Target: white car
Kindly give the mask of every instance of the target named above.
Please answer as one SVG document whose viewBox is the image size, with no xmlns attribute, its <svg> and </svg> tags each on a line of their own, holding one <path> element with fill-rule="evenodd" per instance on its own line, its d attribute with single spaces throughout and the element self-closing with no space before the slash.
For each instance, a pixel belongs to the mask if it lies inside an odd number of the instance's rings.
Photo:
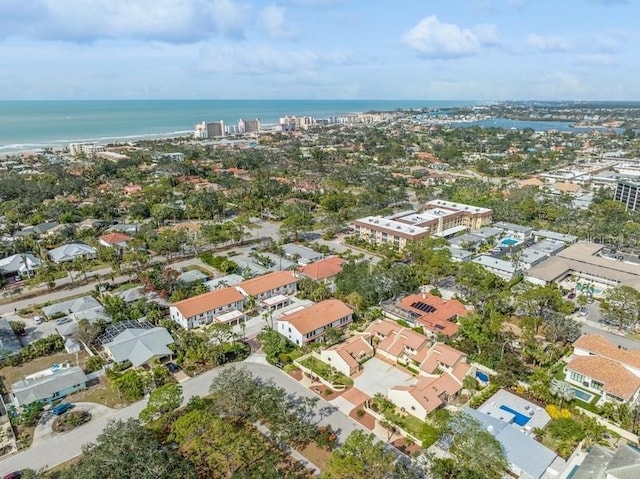
<svg viewBox="0 0 640 479">
<path fill-rule="evenodd" d="M 34 324 L 39 325 L 43 323 L 44 321 L 44 319 L 40 316 L 36 316 L 33 318 Z"/>
<path fill-rule="evenodd" d="M 579 313 L 580 316 L 586 317 L 588 313 L 588 309 L 584 306 L 580 308 Z"/>
</svg>

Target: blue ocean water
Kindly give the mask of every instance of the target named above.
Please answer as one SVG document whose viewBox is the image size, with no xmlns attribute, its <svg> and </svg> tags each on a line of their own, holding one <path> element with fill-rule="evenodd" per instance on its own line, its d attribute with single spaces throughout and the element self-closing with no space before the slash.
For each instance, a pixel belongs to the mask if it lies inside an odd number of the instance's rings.
<svg viewBox="0 0 640 479">
<path fill-rule="evenodd" d="M 382 111 L 416 108 L 442 108 L 478 104 L 471 101 L 387 100 L 114 100 L 97 100 L 93 101 L 0 101 L 0 153 L 32 149 L 47 146 L 62 146 L 75 141 L 96 141 L 105 142 L 138 138 L 171 136 L 191 132 L 197 122 L 222 120 L 228 124 L 236 124 L 240 118 L 259 118 L 264 123 L 273 123 L 285 115 L 306 115 L 323 118 L 349 113 L 355 113 L 373 110 Z"/>
</svg>

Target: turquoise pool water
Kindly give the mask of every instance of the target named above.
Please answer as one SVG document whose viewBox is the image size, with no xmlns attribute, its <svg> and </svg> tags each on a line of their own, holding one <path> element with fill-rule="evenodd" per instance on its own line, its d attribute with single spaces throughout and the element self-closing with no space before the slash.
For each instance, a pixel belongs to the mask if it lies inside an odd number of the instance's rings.
<svg viewBox="0 0 640 479">
<path fill-rule="evenodd" d="M 573 387 L 571 388 L 574 390 L 575 396 L 576 398 L 584 402 L 589 403 L 590 403 L 594 396 L 593 394 L 587 392 L 577 388 Z"/>
<path fill-rule="evenodd" d="M 505 405 L 501 405 L 500 408 L 501 409 L 510 413 L 514 415 L 514 423 L 520 426 L 523 426 L 526 425 L 528 421 L 529 423 L 530 417 L 515 410 Z"/>
<path fill-rule="evenodd" d="M 517 244 L 521 241 L 520 240 L 513 238 L 504 238 L 501 242 L 502 245 L 507 247 L 516 245 Z"/>
</svg>

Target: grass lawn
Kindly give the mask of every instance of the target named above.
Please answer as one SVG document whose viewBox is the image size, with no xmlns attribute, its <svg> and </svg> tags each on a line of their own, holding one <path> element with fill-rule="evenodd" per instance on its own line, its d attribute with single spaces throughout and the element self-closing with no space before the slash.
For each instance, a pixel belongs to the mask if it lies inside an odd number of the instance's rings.
<svg viewBox="0 0 640 479">
<path fill-rule="evenodd" d="M 115 288 L 108 291 L 113 294 L 114 294 L 131 289 L 142 285 L 138 282 L 127 282 L 121 284 Z"/>
<path fill-rule="evenodd" d="M 9 366 L 0 368 L 0 376 L 7 390 L 11 385 L 26 376 L 51 367 L 54 363 L 61 364 L 67 362 L 75 366 L 76 362 L 76 354 L 69 354 L 65 352 L 60 352 L 51 355 L 40 357 L 18 366 Z M 81 351 L 78 355 L 78 360 L 81 367 L 85 364 L 89 356 L 85 351 Z"/>
<path fill-rule="evenodd" d="M 423 442 L 422 447 L 427 448 L 434 443 L 439 438 L 440 433 L 436 427 L 409 414 L 401 415 L 394 411 L 386 410 L 383 414 L 388 421 L 397 425 L 413 436 L 419 439 Z"/>
<path fill-rule="evenodd" d="M 320 470 L 324 470 L 326 468 L 331 452 L 321 448 L 312 442 L 303 448 L 298 450 L 301 454 L 311 462 L 317 466 Z"/>
<path fill-rule="evenodd" d="M 353 380 L 336 371 L 331 372 L 331 367 L 323 362 L 311 356 L 310 356 L 299 363 L 327 381 L 335 385 L 353 386 Z"/>
<path fill-rule="evenodd" d="M 112 389 L 105 378 L 102 378 L 99 384 L 92 386 L 87 389 L 68 396 L 64 401 L 73 402 L 91 402 L 101 404 L 114 409 L 121 408 L 129 404 L 124 398 L 120 398 L 117 392 Z"/>
<path fill-rule="evenodd" d="M 209 267 L 205 265 L 191 265 L 181 269 L 185 272 L 190 271 L 198 271 L 204 274 L 208 277 L 210 277 L 214 275 L 215 271 L 215 269 L 211 267 Z"/>
</svg>

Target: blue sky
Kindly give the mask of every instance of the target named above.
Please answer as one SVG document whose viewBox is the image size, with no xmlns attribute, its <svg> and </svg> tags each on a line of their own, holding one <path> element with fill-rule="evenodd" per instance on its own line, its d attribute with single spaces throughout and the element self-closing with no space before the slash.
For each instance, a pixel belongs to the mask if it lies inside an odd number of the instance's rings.
<svg viewBox="0 0 640 479">
<path fill-rule="evenodd" d="M 638 20 L 640 16 L 640 0 L 283 0 L 275 1 L 249 0 L 0 0 L 0 57 L 3 63 L 0 84 L 0 99 L 259 98 L 469 99 L 486 100 L 527 99 L 575 99 L 640 100 L 640 65 Z"/>
</svg>

